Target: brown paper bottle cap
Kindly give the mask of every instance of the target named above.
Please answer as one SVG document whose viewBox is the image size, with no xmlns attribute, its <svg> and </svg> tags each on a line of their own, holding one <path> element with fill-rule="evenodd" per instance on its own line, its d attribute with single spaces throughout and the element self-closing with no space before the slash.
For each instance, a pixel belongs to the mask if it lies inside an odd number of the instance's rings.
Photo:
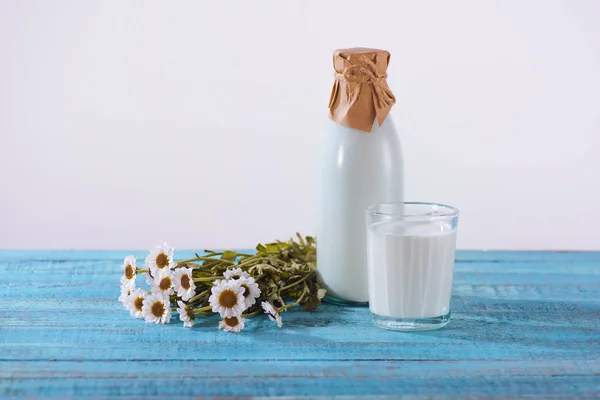
<svg viewBox="0 0 600 400">
<path fill-rule="evenodd" d="M 339 49 L 334 52 L 333 61 L 335 79 L 329 103 L 330 118 L 339 124 L 370 133 L 375 119 L 382 124 L 395 102 L 395 98 L 388 86 L 386 79 L 390 53 L 384 50 L 365 48 L 351 48 L 347 49 Z"/>
</svg>

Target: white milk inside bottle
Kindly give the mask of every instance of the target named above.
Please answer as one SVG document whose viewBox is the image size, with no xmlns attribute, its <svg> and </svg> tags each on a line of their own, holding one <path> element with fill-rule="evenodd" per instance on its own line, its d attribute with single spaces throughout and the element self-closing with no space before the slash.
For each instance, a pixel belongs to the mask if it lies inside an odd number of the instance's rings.
<svg viewBox="0 0 600 400">
<path fill-rule="evenodd" d="M 326 301 L 342 303 L 367 303 L 369 298 L 367 276 L 367 234 L 364 209 L 374 203 L 403 201 L 404 180 L 401 147 L 397 132 L 389 112 L 395 101 L 394 97 L 387 85 L 385 77 L 390 55 L 386 50 L 356 48 L 338 50 L 334 54 L 335 81 L 330 102 L 330 120 L 323 135 L 323 142 L 319 169 L 317 251 L 317 269 L 320 280 L 327 290 Z"/>
</svg>

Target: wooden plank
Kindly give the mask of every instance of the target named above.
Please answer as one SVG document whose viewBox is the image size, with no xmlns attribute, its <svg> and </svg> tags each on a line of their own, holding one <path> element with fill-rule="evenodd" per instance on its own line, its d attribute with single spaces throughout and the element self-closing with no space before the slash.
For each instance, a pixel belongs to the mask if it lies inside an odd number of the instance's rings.
<svg viewBox="0 0 600 400">
<path fill-rule="evenodd" d="M 509 396 L 520 395 L 583 395 L 598 392 L 600 383 L 595 375 L 600 374 L 599 361 L 574 362 L 567 360 L 540 361 L 534 360 L 521 362 L 376 362 L 254 362 L 250 361 L 240 362 L 167 362 L 161 361 L 139 362 L 46 362 L 0 363 L 0 395 L 27 396 L 62 396 L 149 395 L 157 396 L 228 395 L 233 396 L 262 395 L 327 395 L 333 393 L 341 395 L 383 395 L 387 394 L 422 395 L 443 394 L 456 396 L 457 394 Z"/>
<path fill-rule="evenodd" d="M 364 361 L 275 361 L 267 362 L 246 360 L 228 361 L 96 361 L 89 362 L 71 361 L 26 361 L 0 362 L 0 379 L 68 378 L 129 379 L 160 377 L 165 378 L 246 378 L 270 376 L 274 377 L 311 378 L 345 378 L 350 373 L 361 377 L 380 376 L 385 379 L 404 378 L 409 379 L 427 376 L 428 378 L 494 376 L 563 376 L 600 374 L 600 360 L 581 360 L 554 359 L 550 360 L 495 361 L 393 361 L 385 360 L 380 362 Z M 231 368 L 234 363 L 238 368 Z"/>
<path fill-rule="evenodd" d="M 517 262 L 561 262 L 565 263 L 588 262 L 593 262 L 600 263 L 600 252 L 596 251 L 490 251 L 468 250 L 459 250 L 457 253 L 457 261 L 464 262 L 492 262 L 506 264 Z"/>
<path fill-rule="evenodd" d="M 481 398 L 496 396 L 503 398 L 512 398 L 519 396 L 537 398 L 554 396 L 565 399 L 586 396 L 596 398 L 600 389 L 597 377 L 586 375 L 572 376 L 532 376 L 516 377 L 440 378 L 430 379 L 426 377 L 411 379 L 398 378 L 388 379 L 355 376 L 350 379 L 257 377 L 244 379 L 236 378 L 177 379 L 147 378 L 119 380 L 85 379 L 76 378 L 39 380 L 35 379 L 15 379 L 10 381 L 10 386 L 0 388 L 3 397 L 13 396 L 21 398 L 28 396 L 42 397 L 99 396 L 133 396 L 163 398 L 167 396 L 311 396 L 365 396 L 370 399 L 373 395 L 433 396 L 441 394 L 450 398 L 462 398 L 466 396 Z"/>
</svg>

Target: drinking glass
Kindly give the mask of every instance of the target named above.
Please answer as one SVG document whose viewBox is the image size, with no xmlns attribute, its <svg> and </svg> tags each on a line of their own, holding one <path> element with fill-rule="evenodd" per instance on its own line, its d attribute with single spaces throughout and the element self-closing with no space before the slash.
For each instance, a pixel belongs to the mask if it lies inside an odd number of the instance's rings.
<svg viewBox="0 0 600 400">
<path fill-rule="evenodd" d="M 369 305 L 374 324 L 385 329 L 405 331 L 417 331 L 439 329 L 450 322 L 450 303 L 453 279 L 458 218 L 459 212 L 456 208 L 442 204 L 419 202 L 399 202 L 372 205 L 366 208 L 369 299 Z"/>
</svg>

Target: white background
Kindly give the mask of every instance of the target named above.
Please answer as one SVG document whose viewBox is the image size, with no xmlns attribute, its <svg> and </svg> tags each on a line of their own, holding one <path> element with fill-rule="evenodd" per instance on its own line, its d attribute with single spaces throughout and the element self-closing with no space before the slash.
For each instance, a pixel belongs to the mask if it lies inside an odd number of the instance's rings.
<svg viewBox="0 0 600 400">
<path fill-rule="evenodd" d="M 178 248 L 249 247 L 260 241 L 285 238 L 297 231 L 315 233 L 316 163 L 332 81 L 331 53 L 335 48 L 358 46 L 381 47 L 392 52 L 388 81 L 398 100 L 391 113 L 401 131 L 405 157 L 407 199 L 449 203 L 460 208 L 459 247 L 465 249 L 600 249 L 600 1 L 281 1 L 195 2 L 136 1 L 0 1 L 0 248 L 108 249 L 149 248 L 164 238 Z"/>
</svg>

